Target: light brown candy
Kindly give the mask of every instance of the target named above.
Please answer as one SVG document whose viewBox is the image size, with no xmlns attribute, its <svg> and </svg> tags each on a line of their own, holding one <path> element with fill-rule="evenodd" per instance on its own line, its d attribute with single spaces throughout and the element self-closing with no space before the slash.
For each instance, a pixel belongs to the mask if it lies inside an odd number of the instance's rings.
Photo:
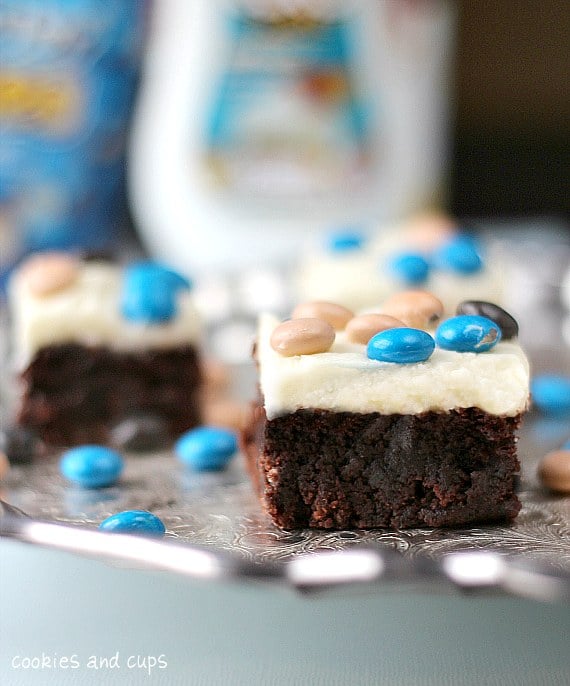
<svg viewBox="0 0 570 686">
<path fill-rule="evenodd" d="M 210 399 L 204 405 L 204 424 L 228 428 L 240 431 L 245 429 L 249 413 L 249 408 L 247 403 L 231 399 Z"/>
<path fill-rule="evenodd" d="M 408 225 L 405 236 L 408 243 L 414 247 L 422 249 L 432 249 L 449 239 L 457 232 L 456 224 L 454 220 L 444 213 L 435 211 L 421 213 L 411 219 Z"/>
<path fill-rule="evenodd" d="M 442 303 L 439 299 L 429 292 L 418 290 L 410 290 L 396 293 L 387 299 L 382 306 L 382 312 L 402 321 L 408 327 L 423 329 L 429 328 L 435 325 L 443 315 L 444 308 Z"/>
<path fill-rule="evenodd" d="M 350 320 L 346 326 L 346 333 L 349 341 L 356 343 L 365 344 L 377 333 L 388 329 L 407 326 L 403 322 L 389 315 L 372 313 L 355 316 Z"/>
<path fill-rule="evenodd" d="M 315 318 L 323 320 L 327 322 L 337 331 L 343 330 L 350 319 L 354 318 L 354 313 L 341 305 L 332 302 L 324 301 L 311 301 L 298 304 L 294 309 L 291 315 L 292 319 L 307 318 Z"/>
<path fill-rule="evenodd" d="M 213 358 L 205 358 L 202 363 L 202 369 L 204 385 L 213 392 L 221 391 L 229 385 L 230 377 L 229 371 L 225 364 Z"/>
<path fill-rule="evenodd" d="M 5 453 L 0 451 L 0 481 L 4 478 L 8 472 L 10 468 L 10 464 L 8 459 Z"/>
<path fill-rule="evenodd" d="M 332 326 L 326 321 L 316 318 L 300 318 L 283 322 L 275 328 L 271 336 L 270 343 L 273 349 L 283 356 L 314 354 L 328 351 L 335 339 L 335 332 Z"/>
<path fill-rule="evenodd" d="M 20 277 L 24 282 L 31 293 L 38 296 L 48 295 L 63 289 L 75 282 L 79 273 L 79 261 L 74 257 L 66 253 L 52 252 L 46 252 L 32 256 L 24 263 L 20 270 Z"/>
<path fill-rule="evenodd" d="M 561 493 L 570 493 L 570 450 L 561 450 L 563 449 L 550 452 L 543 457 L 540 463 L 538 471 L 539 476 L 543 484 L 551 490 Z"/>
</svg>

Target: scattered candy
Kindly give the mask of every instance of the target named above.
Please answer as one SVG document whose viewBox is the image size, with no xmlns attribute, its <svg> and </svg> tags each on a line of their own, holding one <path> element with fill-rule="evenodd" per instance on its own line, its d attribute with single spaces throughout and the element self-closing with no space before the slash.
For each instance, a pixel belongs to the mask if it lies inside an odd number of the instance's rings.
<svg viewBox="0 0 570 686">
<path fill-rule="evenodd" d="M 206 358 L 202 360 L 202 373 L 205 386 L 212 391 L 218 391 L 227 387 L 230 381 L 230 376 L 228 367 L 221 362 L 213 358 Z"/>
<path fill-rule="evenodd" d="M 212 398 L 205 401 L 203 407 L 203 414 L 205 423 L 213 426 L 230 428 L 239 431 L 245 429 L 247 420 L 249 413 L 249 405 L 247 403 L 225 398 Z"/>
<path fill-rule="evenodd" d="M 5 477 L 8 472 L 10 468 L 10 463 L 5 453 L 0 452 L 0 481 Z"/>
<path fill-rule="evenodd" d="M 451 217 L 439 212 L 429 211 L 431 212 L 423 212 L 411 218 L 408 224 L 405 235 L 410 245 L 427 249 L 432 249 L 456 235 L 456 223 Z"/>
<path fill-rule="evenodd" d="M 181 461 L 196 471 L 215 471 L 223 469 L 238 449 L 237 439 L 234 431 L 218 427 L 208 426 L 202 426 L 191 430 L 182 435 L 175 444 L 175 452 Z"/>
<path fill-rule="evenodd" d="M 165 526 L 159 517 L 150 512 L 142 510 L 129 510 L 114 514 L 101 522 L 98 529 L 109 532 L 147 535 L 154 536 L 163 536 L 165 532 Z"/>
<path fill-rule="evenodd" d="M 430 266 L 426 259 L 420 254 L 410 252 L 396 255 L 389 260 L 388 264 L 388 268 L 395 277 L 402 282 L 410 286 L 424 284 L 429 275 Z"/>
<path fill-rule="evenodd" d="M 457 306 L 456 315 L 479 315 L 492 320 L 501 328 L 502 340 L 509 340 L 517 337 L 519 332 L 519 328 L 515 319 L 505 310 L 496 304 L 484 301 L 464 301 Z"/>
<path fill-rule="evenodd" d="M 160 416 L 153 414 L 135 414 L 126 417 L 113 426 L 110 433 L 110 440 L 113 445 L 123 450 L 138 452 L 146 452 L 160 449 L 168 445 L 169 435 L 165 420 Z"/>
<path fill-rule="evenodd" d="M 271 336 L 270 343 L 273 349 L 283 356 L 290 356 L 314 354 L 328 351 L 334 342 L 335 336 L 334 328 L 326 321 L 315 318 L 301 318 L 283 322 L 275 328 Z"/>
<path fill-rule="evenodd" d="M 313 301 L 298 304 L 294 309 L 291 315 L 291 319 L 310 318 L 320 319 L 330 324 L 337 331 L 344 330 L 349 320 L 354 317 L 354 313 L 345 307 L 328 301 Z"/>
<path fill-rule="evenodd" d="M 421 362 L 427 360 L 433 352 L 435 347 L 434 339 L 426 332 L 418 329 L 408 328 L 395 328 L 383 331 L 373 336 L 368 343 L 367 354 L 370 359 L 386 362 L 404 364 Z"/>
<path fill-rule="evenodd" d="M 385 300 L 382 306 L 382 312 L 402 321 L 407 327 L 424 329 L 432 326 L 441 319 L 444 309 L 442 302 L 436 297 L 429 292 L 418 290 L 409 290 L 396 293 Z"/>
<path fill-rule="evenodd" d="M 327 245 L 330 252 L 337 253 L 343 253 L 358 250 L 362 248 L 365 241 L 364 237 L 361 233 L 354 231 L 347 230 L 345 231 L 339 231 L 331 233 L 328 238 Z"/>
<path fill-rule="evenodd" d="M 443 322 L 436 331 L 435 336 L 436 342 L 439 347 L 448 350 L 459 352 L 467 352 L 482 353 L 491 349 L 501 340 L 501 330 L 495 322 L 485 317 L 474 315 L 459 315 Z"/>
<path fill-rule="evenodd" d="M 36 434 L 30 429 L 16 425 L 0 431 L 0 451 L 6 455 L 11 464 L 24 464 L 32 462 L 34 458 L 42 454 L 45 450 L 45 446 Z"/>
<path fill-rule="evenodd" d="M 465 234 L 458 235 L 447 241 L 435 250 L 432 256 L 433 264 L 438 268 L 455 272 L 461 274 L 472 274 L 480 271 L 483 267 L 483 262 L 480 255 L 477 242 L 470 236 Z"/>
<path fill-rule="evenodd" d="M 78 276 L 79 272 L 78 260 L 71 254 L 55 252 L 38 253 L 29 258 L 23 265 L 20 271 L 20 278 L 24 279 L 29 291 L 38 296 L 45 296 L 61 290 L 74 283 Z"/>
<path fill-rule="evenodd" d="M 66 451 L 61 458 L 60 467 L 62 474 L 69 480 L 86 488 L 96 488 L 108 486 L 114 483 L 122 473 L 124 465 L 122 457 L 112 449 L 97 445 L 83 445 Z"/>
<path fill-rule="evenodd" d="M 139 262 L 131 265 L 125 270 L 121 303 L 121 311 L 124 317 L 130 321 L 148 323 L 163 323 L 172 319 L 176 314 L 176 296 L 179 290 L 184 289 L 189 290 L 192 285 L 190 281 L 173 271 L 161 265 L 151 262 Z"/>
<path fill-rule="evenodd" d="M 531 395 L 534 406 L 544 413 L 554 415 L 563 415 L 570 414 L 570 377 L 561 375 L 551 374 L 542 374 L 534 377 L 531 381 Z"/>
<path fill-rule="evenodd" d="M 544 485 L 555 492 L 564 493 L 570 493 L 570 450 L 566 450 L 562 449 L 553 451 L 544 456 L 539 464 L 538 473 L 541 480 Z"/>
<path fill-rule="evenodd" d="M 371 313 L 356 316 L 349 321 L 346 326 L 346 332 L 348 340 L 354 343 L 366 344 L 375 334 L 388 329 L 406 327 L 402 321 L 388 315 Z"/>
</svg>

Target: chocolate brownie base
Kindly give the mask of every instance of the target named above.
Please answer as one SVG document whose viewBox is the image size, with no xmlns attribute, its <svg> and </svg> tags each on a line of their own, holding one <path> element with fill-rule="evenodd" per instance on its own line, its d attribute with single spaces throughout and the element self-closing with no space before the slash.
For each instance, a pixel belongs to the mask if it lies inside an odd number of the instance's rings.
<svg viewBox="0 0 570 686">
<path fill-rule="evenodd" d="M 41 350 L 21 375 L 23 386 L 22 400 L 17 416 L 17 422 L 36 431 L 45 442 L 58 447 L 92 442 L 108 443 L 112 426 L 123 418 L 139 413 L 150 413 L 163 417 L 172 437 L 200 423 L 200 395 L 201 373 L 197 352 L 192 345 L 172 349 L 135 352 L 117 352 L 104 347 L 88 347 L 77 344 L 52 345 Z"/>
<path fill-rule="evenodd" d="M 310 527 L 332 529 L 370 528 L 455 527 L 473 523 L 515 519 L 521 506 L 515 492 L 515 475 L 520 466 L 516 454 L 516 432 L 522 417 L 498 417 L 474 408 L 456 410 L 446 413 L 427 412 L 416 415 L 397 415 L 365 414 L 304 409 L 267 421 L 262 407 L 257 405 L 253 411 L 251 422 L 243 437 L 243 447 L 250 473 L 268 512 L 279 527 L 289 529 Z"/>
</svg>

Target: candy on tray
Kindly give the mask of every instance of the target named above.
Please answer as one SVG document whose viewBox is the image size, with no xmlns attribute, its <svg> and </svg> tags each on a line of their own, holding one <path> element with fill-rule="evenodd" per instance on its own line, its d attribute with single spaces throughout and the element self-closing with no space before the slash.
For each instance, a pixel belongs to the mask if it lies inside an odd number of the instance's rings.
<svg viewBox="0 0 570 686">
<path fill-rule="evenodd" d="M 111 515 L 100 523 L 99 529 L 107 532 L 133 534 L 154 536 L 158 537 L 163 536 L 166 530 L 164 524 L 159 517 L 150 512 L 143 510 L 127 510 Z"/>
<path fill-rule="evenodd" d="M 217 471 L 225 468 L 238 449 L 236 432 L 225 428 L 210 426 L 201 426 L 187 432 L 178 439 L 175 445 L 175 451 L 180 461 L 196 471 Z"/>
<path fill-rule="evenodd" d="M 543 457 L 539 465 L 538 474 L 541 481 L 546 487 L 555 492 L 566 494 L 570 494 L 570 442 L 558 450 L 555 450 L 550 452 Z"/>
<path fill-rule="evenodd" d="M 124 462 L 121 455 L 108 447 L 96 445 L 84 445 L 75 447 L 64 452 L 60 460 L 60 469 L 63 476 L 70 481 L 85 488 L 98 488 L 110 486 L 118 480 L 124 470 Z"/>
</svg>

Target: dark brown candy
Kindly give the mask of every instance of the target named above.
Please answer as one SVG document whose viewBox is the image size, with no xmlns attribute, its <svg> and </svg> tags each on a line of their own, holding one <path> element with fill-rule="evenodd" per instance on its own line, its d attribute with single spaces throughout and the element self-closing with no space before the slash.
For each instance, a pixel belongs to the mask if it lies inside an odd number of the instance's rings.
<svg viewBox="0 0 570 686">
<path fill-rule="evenodd" d="M 493 321 L 500 327 L 502 335 L 502 340 L 509 340 L 517 337 L 519 330 L 516 320 L 505 310 L 496 304 L 484 301 L 476 301 L 464 301 L 457 306 L 456 315 L 476 315 L 483 316 Z"/>
</svg>

